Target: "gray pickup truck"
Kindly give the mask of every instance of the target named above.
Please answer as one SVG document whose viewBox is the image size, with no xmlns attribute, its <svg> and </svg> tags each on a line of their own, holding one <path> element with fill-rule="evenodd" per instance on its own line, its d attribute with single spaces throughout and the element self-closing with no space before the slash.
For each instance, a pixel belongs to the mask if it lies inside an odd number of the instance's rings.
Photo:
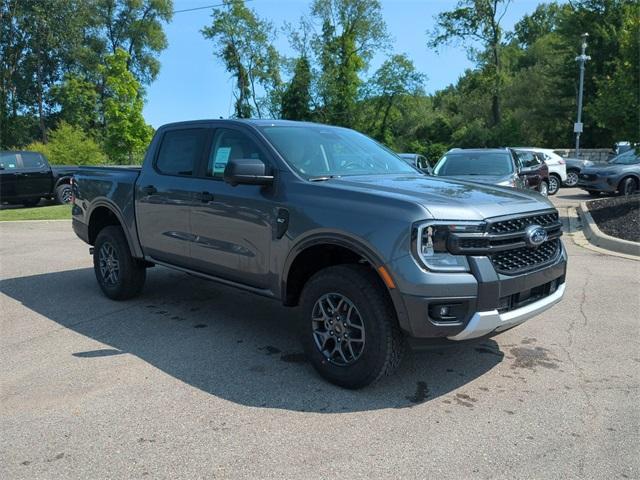
<svg viewBox="0 0 640 480">
<path fill-rule="evenodd" d="M 306 354 L 319 373 L 329 381 L 348 388 L 360 388 L 392 372 L 400 363 L 405 346 L 421 347 L 491 336 L 515 326 L 556 304 L 564 295 L 567 254 L 560 239 L 561 225 L 556 209 L 539 194 L 423 175 L 380 144 L 352 130 L 308 123 L 260 120 L 215 120 L 177 123 L 161 127 L 155 134 L 141 169 L 87 168 L 75 175 L 73 183 L 73 228 L 80 238 L 91 245 L 96 278 L 104 294 L 119 301 L 142 293 L 147 267 L 161 265 L 270 297 L 292 307 L 297 306 Z"/>
</svg>

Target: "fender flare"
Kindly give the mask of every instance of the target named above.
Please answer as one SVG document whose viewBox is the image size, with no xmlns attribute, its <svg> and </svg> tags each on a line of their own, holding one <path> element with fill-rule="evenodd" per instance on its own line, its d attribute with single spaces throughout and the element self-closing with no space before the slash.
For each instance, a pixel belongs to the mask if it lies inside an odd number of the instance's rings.
<svg viewBox="0 0 640 480">
<path fill-rule="evenodd" d="M 361 256 L 371 265 L 378 275 L 377 268 L 385 265 L 380 255 L 371 248 L 362 242 L 347 235 L 335 232 L 329 233 L 322 232 L 310 235 L 297 243 L 292 247 L 285 261 L 281 281 L 281 297 L 283 302 L 286 302 L 287 282 L 291 267 L 299 255 L 307 249 L 316 245 L 327 244 L 339 246 L 350 249 Z M 390 289 L 381 278 L 383 286 L 388 293 L 396 312 L 400 327 L 405 330 L 410 331 L 407 311 L 400 293 L 397 288 Z"/>
<path fill-rule="evenodd" d="M 120 210 L 115 203 L 106 198 L 100 198 L 92 202 L 90 210 L 87 211 L 86 215 L 87 223 L 87 227 L 89 227 L 92 216 L 96 209 L 103 207 L 106 208 L 114 214 L 121 226 L 130 249 L 131 253 L 134 258 L 143 258 L 142 250 L 137 242 L 132 239 L 129 229 Z"/>
</svg>

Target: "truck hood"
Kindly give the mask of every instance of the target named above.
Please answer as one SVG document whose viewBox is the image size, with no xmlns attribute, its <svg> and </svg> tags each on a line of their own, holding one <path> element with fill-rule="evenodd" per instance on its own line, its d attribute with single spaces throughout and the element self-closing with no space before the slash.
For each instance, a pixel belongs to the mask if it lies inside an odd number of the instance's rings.
<svg viewBox="0 0 640 480">
<path fill-rule="evenodd" d="M 503 215 L 520 214 L 552 208 L 553 204 L 543 196 L 533 192 L 527 192 L 513 188 L 484 185 L 475 182 L 417 175 L 371 175 L 341 177 L 329 180 L 325 183 L 336 188 L 372 194 L 377 196 L 415 202 L 425 208 L 435 219 L 450 220 L 480 220 Z"/>
</svg>

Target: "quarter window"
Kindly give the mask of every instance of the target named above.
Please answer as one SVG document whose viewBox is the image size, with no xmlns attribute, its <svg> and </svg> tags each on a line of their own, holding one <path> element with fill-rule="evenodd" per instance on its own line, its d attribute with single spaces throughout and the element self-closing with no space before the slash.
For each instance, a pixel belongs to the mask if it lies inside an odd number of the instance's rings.
<svg viewBox="0 0 640 480">
<path fill-rule="evenodd" d="M 172 175 L 191 176 L 198 162 L 202 157 L 207 142 L 208 130 L 203 128 L 197 129 L 187 129 L 171 130 L 166 132 L 163 137 L 156 162 L 156 167 L 162 174 Z"/>
</svg>

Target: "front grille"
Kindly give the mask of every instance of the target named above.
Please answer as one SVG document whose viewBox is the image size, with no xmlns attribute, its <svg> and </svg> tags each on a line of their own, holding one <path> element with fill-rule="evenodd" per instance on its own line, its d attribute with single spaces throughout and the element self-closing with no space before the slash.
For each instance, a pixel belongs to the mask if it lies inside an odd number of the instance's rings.
<svg viewBox="0 0 640 480">
<path fill-rule="evenodd" d="M 502 274 L 511 275 L 538 268 L 555 260 L 560 252 L 560 239 L 556 239 L 546 242 L 537 248 L 524 247 L 493 254 L 490 258 L 497 272 Z"/>
<path fill-rule="evenodd" d="M 558 212 L 550 212 L 548 213 L 515 218 L 495 222 L 490 224 L 488 229 L 489 233 L 493 233 L 498 234 L 519 232 L 531 225 L 539 225 L 544 227 L 552 225 L 558 222 Z"/>
<path fill-rule="evenodd" d="M 560 237 L 562 233 L 562 227 L 557 210 L 548 210 L 527 215 L 515 217 L 502 217 L 486 220 L 486 226 L 483 233 L 469 233 L 465 232 L 451 233 L 447 240 L 447 247 L 450 252 L 456 255 L 475 255 L 488 256 L 497 272 L 506 275 L 515 275 L 541 268 L 557 259 L 561 251 Z M 548 238 L 546 242 L 538 246 L 531 245 L 526 233 L 526 228 L 532 225 L 540 225 L 547 233 Z"/>
</svg>

